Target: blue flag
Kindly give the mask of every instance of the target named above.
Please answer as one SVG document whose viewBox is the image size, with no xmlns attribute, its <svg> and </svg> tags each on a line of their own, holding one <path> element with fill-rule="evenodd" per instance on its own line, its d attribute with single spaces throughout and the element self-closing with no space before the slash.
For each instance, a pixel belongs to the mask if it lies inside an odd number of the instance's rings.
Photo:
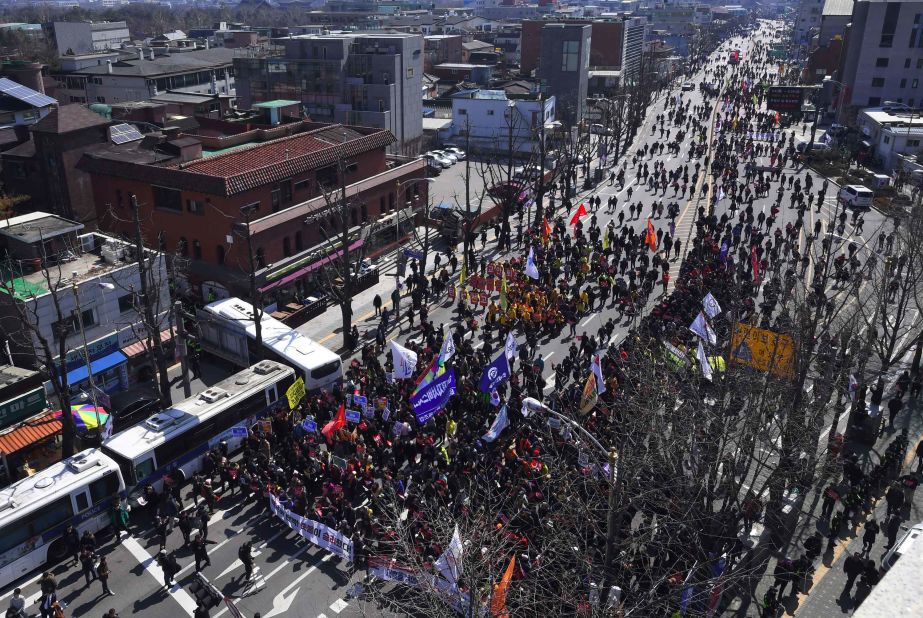
<svg viewBox="0 0 923 618">
<path fill-rule="evenodd" d="M 487 442 L 493 442 L 508 425 L 508 420 L 507 407 L 505 404 L 499 411 L 492 425 L 487 433 L 481 438 Z"/>
<path fill-rule="evenodd" d="M 497 385 L 506 380 L 510 374 L 509 362 L 506 356 L 505 350 L 501 350 L 499 356 L 495 359 L 485 368 L 479 383 L 479 390 L 485 393 L 489 393 L 496 389 Z"/>
<path fill-rule="evenodd" d="M 441 409 L 446 405 L 450 397 L 455 394 L 456 390 L 455 378 L 453 369 L 449 369 L 443 374 L 431 382 L 425 387 L 411 397 L 410 401 L 417 419 L 421 425 L 426 423 Z"/>
</svg>

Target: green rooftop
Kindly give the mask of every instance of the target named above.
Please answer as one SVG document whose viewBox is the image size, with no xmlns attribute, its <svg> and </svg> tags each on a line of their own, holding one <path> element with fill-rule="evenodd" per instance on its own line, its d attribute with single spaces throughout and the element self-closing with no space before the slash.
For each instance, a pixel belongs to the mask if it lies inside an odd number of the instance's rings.
<svg viewBox="0 0 923 618">
<path fill-rule="evenodd" d="M 6 293 L 11 290 L 15 299 L 23 301 L 46 294 L 49 290 L 43 286 L 36 283 L 30 282 L 20 277 L 6 281 L 0 288 L 0 291 Z"/>
<path fill-rule="evenodd" d="M 275 100 L 257 103 L 253 104 L 253 107 L 258 108 L 277 108 L 300 104 L 299 101 L 292 100 L 288 100 L 278 99 L 280 100 Z"/>
</svg>

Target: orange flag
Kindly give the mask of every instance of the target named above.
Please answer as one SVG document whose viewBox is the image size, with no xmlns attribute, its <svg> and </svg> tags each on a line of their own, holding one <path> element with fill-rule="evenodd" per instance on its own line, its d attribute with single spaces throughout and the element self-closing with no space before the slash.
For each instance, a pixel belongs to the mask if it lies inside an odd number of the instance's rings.
<svg viewBox="0 0 923 618">
<path fill-rule="evenodd" d="M 577 210 L 571 218 L 570 223 L 573 227 L 582 217 L 587 215 L 588 213 L 584 203 L 581 203 Z"/>
<path fill-rule="evenodd" d="M 645 240 L 645 242 L 649 247 L 651 251 L 657 251 L 657 239 L 651 219 L 648 219 L 647 226 L 647 230 Z"/>
<path fill-rule="evenodd" d="M 508 618 L 508 615 L 505 604 L 507 590 L 509 586 L 515 566 L 515 556 L 514 554 L 499 584 L 495 586 L 493 595 L 491 601 L 491 616 L 495 618 Z"/>
<path fill-rule="evenodd" d="M 543 217 L 543 239 L 546 243 L 552 232 L 551 226 L 548 221 L 547 217 Z"/>
</svg>

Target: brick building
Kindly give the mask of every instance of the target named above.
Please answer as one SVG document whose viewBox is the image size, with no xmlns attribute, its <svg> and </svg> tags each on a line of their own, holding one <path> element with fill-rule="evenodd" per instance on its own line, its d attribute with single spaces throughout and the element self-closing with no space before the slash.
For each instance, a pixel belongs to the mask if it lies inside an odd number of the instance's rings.
<svg viewBox="0 0 923 618">
<path fill-rule="evenodd" d="M 112 144 L 86 154 L 78 167 L 91 175 L 100 228 L 123 234 L 132 226 L 130 196 L 135 195 L 139 202 L 146 244 L 189 260 L 187 278 L 195 293 L 206 297 L 209 289 L 239 293 L 246 291 L 251 258 L 247 250 L 248 227 L 253 247 L 254 270 L 259 272 L 260 284 L 272 281 L 282 272 L 288 276 L 317 256 L 318 246 L 325 240 L 318 223 L 306 223 L 307 218 L 329 210 L 323 189 L 339 189 L 344 183 L 351 208 L 347 225 L 358 233 L 363 224 L 375 222 L 397 209 L 397 182 L 425 175 L 424 162 L 389 156 L 385 150 L 396 140 L 389 130 L 296 121 L 269 127 L 253 126 L 200 118 L 200 127 L 193 133 L 170 132 L 120 145 Z M 331 215 L 320 221 L 332 236 L 341 231 L 337 218 Z M 363 236 L 366 247 L 390 239 Z M 425 191 L 425 183 L 417 183 L 415 191 Z M 249 211 L 249 226 L 245 225 L 245 210 Z"/>
<path fill-rule="evenodd" d="M 590 55 L 589 67 L 609 67 L 618 68 L 622 66 L 623 42 L 625 23 L 621 20 L 583 20 L 575 19 L 559 20 L 527 20 L 522 22 L 520 49 L 520 72 L 527 76 L 540 65 L 542 39 L 541 31 L 544 26 L 550 23 L 564 23 L 570 25 L 590 24 L 591 28 Z"/>
</svg>

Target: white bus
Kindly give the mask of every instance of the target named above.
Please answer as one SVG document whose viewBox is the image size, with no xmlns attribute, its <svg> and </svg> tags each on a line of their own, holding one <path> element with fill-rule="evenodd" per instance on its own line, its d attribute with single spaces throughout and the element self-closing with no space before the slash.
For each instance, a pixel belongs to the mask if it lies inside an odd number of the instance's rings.
<svg viewBox="0 0 923 618">
<path fill-rule="evenodd" d="M 49 562 L 54 563 L 67 556 L 67 546 L 62 536 L 71 523 L 80 534 L 87 530 L 94 534 L 110 524 L 109 509 L 115 498 L 126 490 L 118 464 L 97 449 L 88 449 L 0 490 L 0 589 Z"/>
<path fill-rule="evenodd" d="M 164 475 L 168 473 L 182 483 L 201 468 L 201 455 L 222 441 L 226 441 L 232 452 L 239 447 L 249 428 L 262 416 L 278 406 L 286 406 L 285 393 L 295 380 L 293 371 L 289 366 L 266 360 L 231 376 L 198 394 L 115 435 L 103 443 L 102 450 L 119 465 L 130 494 L 142 491 L 147 484 L 162 492 Z"/>
<path fill-rule="evenodd" d="M 310 392 L 332 387 L 343 380 L 342 360 L 336 353 L 267 314 L 263 314 L 260 321 L 261 327 L 262 349 L 255 349 L 256 334 L 251 303 L 233 297 L 210 303 L 200 314 L 199 326 L 201 333 L 201 343 L 206 351 L 241 365 L 263 358 L 277 361 L 294 368 L 304 380 L 306 391 Z"/>
</svg>

